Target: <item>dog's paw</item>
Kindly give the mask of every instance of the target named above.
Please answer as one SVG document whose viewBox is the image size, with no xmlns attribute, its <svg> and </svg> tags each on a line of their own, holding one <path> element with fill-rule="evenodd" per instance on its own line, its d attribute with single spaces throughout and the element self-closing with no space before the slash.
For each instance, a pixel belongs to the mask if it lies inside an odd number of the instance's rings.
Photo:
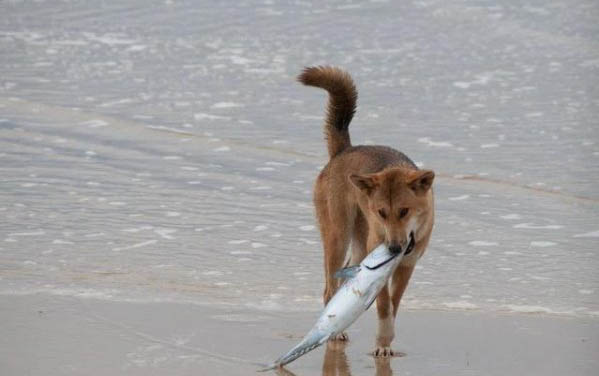
<svg viewBox="0 0 599 376">
<path fill-rule="evenodd" d="M 389 347 L 384 347 L 380 346 L 382 347 L 377 347 L 372 353 L 373 356 L 377 358 L 381 358 L 392 357 L 395 355 L 393 350 Z"/>
<path fill-rule="evenodd" d="M 326 351 L 329 352 L 343 352 L 347 345 L 348 345 L 348 341 L 335 341 L 329 340 L 326 345 L 327 346 Z"/>
<path fill-rule="evenodd" d="M 349 340 L 349 338 L 346 332 L 342 332 L 338 334 L 337 335 L 330 338 L 330 341 L 338 341 L 345 342 Z"/>
</svg>

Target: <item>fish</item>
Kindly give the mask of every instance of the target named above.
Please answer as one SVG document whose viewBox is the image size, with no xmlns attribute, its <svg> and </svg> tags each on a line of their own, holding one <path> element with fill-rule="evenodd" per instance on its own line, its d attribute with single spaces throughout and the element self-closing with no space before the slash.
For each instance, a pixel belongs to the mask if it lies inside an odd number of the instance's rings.
<svg viewBox="0 0 599 376">
<path fill-rule="evenodd" d="M 298 344 L 271 364 L 260 371 L 267 371 L 282 367 L 321 345 L 330 339 L 341 333 L 357 320 L 359 316 L 369 308 L 400 262 L 405 252 L 392 252 L 383 244 L 376 248 L 363 259 L 360 264 L 341 269 L 335 273 L 335 278 L 341 278 L 345 280 L 325 307 L 317 321 L 312 328 Z"/>
</svg>

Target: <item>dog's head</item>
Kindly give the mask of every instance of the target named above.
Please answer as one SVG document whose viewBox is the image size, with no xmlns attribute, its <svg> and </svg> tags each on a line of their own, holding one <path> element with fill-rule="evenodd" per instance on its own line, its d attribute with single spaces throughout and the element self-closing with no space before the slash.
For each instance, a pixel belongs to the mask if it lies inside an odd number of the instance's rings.
<svg viewBox="0 0 599 376">
<path fill-rule="evenodd" d="M 391 251 L 410 253 L 414 246 L 417 230 L 424 223 L 431 212 L 432 201 L 430 197 L 430 190 L 435 176 L 432 170 L 417 170 L 398 167 L 386 169 L 377 173 L 365 175 L 350 175 L 349 179 L 359 195 L 367 201 L 368 213 L 363 213 L 368 216 L 369 222 L 374 221 L 384 228 L 385 238 L 385 243 Z"/>
</svg>

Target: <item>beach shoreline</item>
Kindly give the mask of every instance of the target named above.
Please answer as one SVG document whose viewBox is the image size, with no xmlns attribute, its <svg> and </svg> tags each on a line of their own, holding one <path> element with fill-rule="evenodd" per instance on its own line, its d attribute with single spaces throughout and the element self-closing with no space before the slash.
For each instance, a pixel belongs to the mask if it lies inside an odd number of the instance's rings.
<svg viewBox="0 0 599 376">
<path fill-rule="evenodd" d="M 297 343 L 313 323 L 317 315 L 307 312 L 271 312 L 242 307 L 222 307 L 161 302 L 151 303 L 135 303 L 42 294 L 27 295 L 3 295 L 0 311 L 0 367 L 6 375 L 118 375 L 195 375 L 250 375 Z M 473 312 L 415 311 L 400 312 L 394 349 L 406 355 L 385 361 L 376 360 L 367 354 L 372 348 L 375 330 L 374 311 L 368 311 L 349 330 L 350 342 L 346 345 L 323 346 L 291 363 L 282 374 L 293 375 L 431 375 L 440 374 L 463 375 L 502 375 L 513 374 L 542 375 L 592 375 L 599 365 L 597 358 L 599 323 L 591 318 L 573 318 L 541 315 L 505 314 L 485 314 Z"/>
</svg>

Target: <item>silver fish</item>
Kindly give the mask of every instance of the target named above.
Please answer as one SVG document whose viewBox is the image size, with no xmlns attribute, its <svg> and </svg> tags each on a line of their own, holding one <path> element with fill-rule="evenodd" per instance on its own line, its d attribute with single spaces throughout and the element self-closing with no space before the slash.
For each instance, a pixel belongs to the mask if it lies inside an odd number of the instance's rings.
<svg viewBox="0 0 599 376">
<path fill-rule="evenodd" d="M 345 278 L 345 281 L 328 303 L 316 323 L 299 344 L 262 371 L 275 369 L 291 362 L 324 343 L 330 338 L 335 336 L 347 328 L 364 312 L 370 307 L 385 284 L 403 257 L 404 252 L 393 253 L 385 245 L 381 245 L 374 250 L 358 265 L 342 269 L 334 275 L 338 278 Z"/>
</svg>

